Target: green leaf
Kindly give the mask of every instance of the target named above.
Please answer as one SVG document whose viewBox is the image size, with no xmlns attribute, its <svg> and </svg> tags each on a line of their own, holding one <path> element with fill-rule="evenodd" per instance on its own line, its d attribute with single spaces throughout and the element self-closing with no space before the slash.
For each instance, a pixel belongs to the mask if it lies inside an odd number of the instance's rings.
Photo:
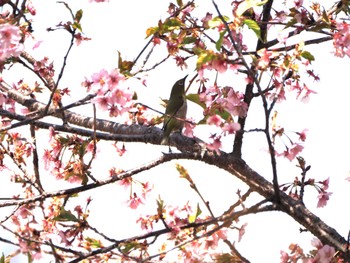
<svg viewBox="0 0 350 263">
<path fill-rule="evenodd" d="M 195 214 L 189 216 L 188 221 L 189 219 L 189 223 L 194 223 L 198 217 L 202 212 L 198 203 L 197 204 L 197 209 Z"/>
<path fill-rule="evenodd" d="M 223 23 L 222 19 L 218 16 L 208 21 L 208 24 L 209 28 L 215 28 L 219 26 Z M 224 21 L 226 21 L 226 22 L 230 20 L 229 17 L 225 16 L 223 16 Z"/>
<path fill-rule="evenodd" d="M 0 259 L 0 263 L 5 263 L 5 257 L 3 253 L 2 254 L 2 255 Z"/>
<path fill-rule="evenodd" d="M 132 61 L 123 60 L 122 57 L 121 53 L 118 50 L 118 68 L 120 72 L 124 75 L 129 75 L 131 70 L 134 65 L 134 62 Z"/>
<path fill-rule="evenodd" d="M 77 29 L 82 32 L 82 28 L 80 23 L 74 22 L 72 26 L 74 28 L 72 29 Z"/>
<path fill-rule="evenodd" d="M 136 247 L 136 249 L 140 247 L 142 247 L 142 245 L 135 241 L 131 241 L 131 242 L 121 244 L 124 246 L 121 249 L 122 252 L 126 254 L 128 254 L 132 249 L 133 251 Z"/>
<path fill-rule="evenodd" d="M 213 60 L 217 57 L 215 53 L 213 51 L 209 50 L 200 50 L 198 54 L 197 52 L 198 59 L 197 57 L 197 69 L 201 67 L 204 64 Z"/>
<path fill-rule="evenodd" d="M 261 31 L 259 26 L 257 22 L 253 20 L 249 19 L 245 19 L 243 22 L 244 24 L 248 26 L 248 28 L 252 30 L 256 35 L 259 38 L 257 39 L 261 39 Z"/>
<path fill-rule="evenodd" d="M 85 242 L 88 242 L 91 247 L 95 248 L 99 248 L 103 247 L 100 240 L 99 240 L 92 238 L 88 237 L 84 239 L 87 241 Z"/>
<path fill-rule="evenodd" d="M 175 30 L 175 29 L 179 29 L 179 28 L 184 25 L 183 24 L 180 19 L 176 18 L 170 18 L 166 19 L 163 25 L 164 26 L 163 31 L 163 33 Z"/>
<path fill-rule="evenodd" d="M 260 6 L 261 6 L 268 2 L 268 0 L 263 1 L 257 0 L 245 0 L 245 1 L 240 3 L 236 13 L 240 16 L 247 10 L 253 7 Z"/>
<path fill-rule="evenodd" d="M 79 222 L 79 221 L 69 210 L 65 210 L 65 209 L 63 206 L 60 211 L 60 214 L 57 216 L 53 218 L 56 221 L 65 222 L 70 221 L 75 222 Z"/>
<path fill-rule="evenodd" d="M 159 27 L 151 27 L 147 29 L 146 32 L 146 38 L 147 38 L 152 35 L 153 35 L 158 32 L 159 32 Z"/>
<path fill-rule="evenodd" d="M 323 21 L 325 21 L 328 25 L 330 22 L 330 21 L 327 13 L 325 9 L 324 11 L 323 9 L 322 16 Z"/>
<path fill-rule="evenodd" d="M 218 41 L 216 43 L 216 48 L 219 52 L 221 49 L 225 33 L 228 31 L 226 30 L 224 30 L 220 32 L 220 35 Z"/>
<path fill-rule="evenodd" d="M 200 99 L 199 94 L 190 94 L 186 95 L 186 98 L 190 101 L 191 101 L 196 104 L 203 108 L 203 109 L 207 109 L 206 108 L 205 102 L 204 104 Z"/>
<path fill-rule="evenodd" d="M 182 7 L 183 5 L 183 1 L 181 0 L 176 0 L 177 3 L 179 7 Z"/>
<path fill-rule="evenodd" d="M 194 43 L 197 39 L 198 38 L 192 37 L 185 37 L 183 41 L 182 42 L 183 45 Z"/>
<path fill-rule="evenodd" d="M 307 51 L 303 51 L 301 54 L 301 56 L 309 61 L 310 61 L 310 62 L 315 60 L 314 56 L 309 52 Z"/>
<path fill-rule="evenodd" d="M 74 20 L 79 23 L 81 20 L 83 14 L 83 10 L 81 9 L 77 11 L 75 15 Z"/>
<path fill-rule="evenodd" d="M 159 216 L 163 216 L 163 215 L 165 208 L 164 200 L 162 200 L 160 196 L 159 196 L 157 200 L 157 213 Z"/>
</svg>

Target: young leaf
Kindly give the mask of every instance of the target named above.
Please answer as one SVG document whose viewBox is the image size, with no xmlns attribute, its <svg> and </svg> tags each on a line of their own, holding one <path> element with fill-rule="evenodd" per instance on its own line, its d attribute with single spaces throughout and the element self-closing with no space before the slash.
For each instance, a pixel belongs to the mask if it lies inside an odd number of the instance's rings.
<svg viewBox="0 0 350 263">
<path fill-rule="evenodd" d="M 261 39 L 261 31 L 259 26 L 256 21 L 249 19 L 245 19 L 243 22 L 244 24 L 248 26 L 248 28 L 252 30 L 256 35 L 259 38 L 257 39 Z"/>
<path fill-rule="evenodd" d="M 222 24 L 222 20 L 221 18 L 217 16 L 217 17 L 214 18 L 208 21 L 208 24 L 209 28 L 215 28 L 221 25 Z M 229 21 L 229 17 L 225 16 L 223 16 L 223 17 L 225 21 Z"/>
<path fill-rule="evenodd" d="M 60 214 L 57 216 L 53 218 L 56 221 L 66 222 L 69 221 L 75 222 L 79 222 L 78 218 L 73 215 L 69 210 L 65 210 L 65 209 L 63 206 L 60 211 Z"/>
<path fill-rule="evenodd" d="M 205 102 L 204 104 L 201 100 L 200 102 L 200 99 L 199 94 L 189 94 L 187 95 L 186 96 L 187 100 L 191 101 L 198 105 L 204 109 L 206 108 Z"/>
<path fill-rule="evenodd" d="M 236 13 L 240 16 L 247 10 L 253 7 L 257 6 L 261 6 L 268 2 L 268 0 L 263 1 L 255 0 L 245 0 L 245 1 L 240 3 L 238 8 L 237 9 Z"/>
<path fill-rule="evenodd" d="M 188 221 L 189 219 L 189 223 L 194 223 L 198 217 L 202 212 L 198 203 L 197 202 L 197 206 L 196 213 L 189 216 Z"/>
<path fill-rule="evenodd" d="M 83 10 L 81 9 L 77 11 L 75 15 L 74 20 L 78 23 L 80 23 L 83 13 Z"/>
<path fill-rule="evenodd" d="M 306 59 L 310 62 L 315 60 L 314 56 L 309 52 L 307 51 L 303 51 L 301 54 L 302 57 Z"/>
<path fill-rule="evenodd" d="M 220 35 L 218 41 L 216 43 L 216 48 L 219 52 L 222 46 L 223 41 L 225 33 L 226 33 L 226 30 L 224 30 L 220 32 Z"/>
</svg>

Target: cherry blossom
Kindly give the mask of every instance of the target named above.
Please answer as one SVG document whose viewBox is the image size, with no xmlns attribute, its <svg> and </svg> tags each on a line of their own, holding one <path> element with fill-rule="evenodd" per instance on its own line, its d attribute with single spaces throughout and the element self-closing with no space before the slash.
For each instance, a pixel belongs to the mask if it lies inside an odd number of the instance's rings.
<svg viewBox="0 0 350 263">
<path fill-rule="evenodd" d="M 15 56 L 19 56 L 21 52 L 22 52 L 24 47 L 22 43 L 20 43 L 22 36 L 21 38 L 21 33 L 20 29 L 16 26 L 8 24 L 2 24 L 0 27 L 0 61 L 4 61 L 12 56 L 17 57 Z"/>
<path fill-rule="evenodd" d="M 333 43 L 335 50 L 335 56 L 344 57 L 346 54 L 349 58 L 350 56 L 350 48 L 349 50 L 350 42 L 350 25 L 344 21 L 345 22 L 340 22 L 336 25 L 338 31 L 334 33 L 333 39 L 334 39 Z"/>
</svg>

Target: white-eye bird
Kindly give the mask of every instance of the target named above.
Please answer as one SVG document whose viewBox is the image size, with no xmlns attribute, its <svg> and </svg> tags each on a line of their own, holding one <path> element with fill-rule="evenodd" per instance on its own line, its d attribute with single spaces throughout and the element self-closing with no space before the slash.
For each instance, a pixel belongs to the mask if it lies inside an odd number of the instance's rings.
<svg viewBox="0 0 350 263">
<path fill-rule="evenodd" d="M 177 81 L 173 86 L 168 103 L 167 104 L 165 112 L 163 128 L 164 133 L 163 138 L 161 144 L 168 144 L 170 134 L 175 131 L 181 131 L 184 126 L 186 116 L 187 112 L 187 106 L 185 90 L 185 81 L 188 75 L 185 76 L 185 77 Z"/>
</svg>

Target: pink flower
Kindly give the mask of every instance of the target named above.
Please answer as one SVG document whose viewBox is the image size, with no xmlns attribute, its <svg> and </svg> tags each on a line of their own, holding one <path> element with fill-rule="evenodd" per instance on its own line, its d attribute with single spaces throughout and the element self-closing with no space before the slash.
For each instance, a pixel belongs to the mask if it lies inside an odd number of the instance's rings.
<svg viewBox="0 0 350 263">
<path fill-rule="evenodd" d="M 195 127 L 196 126 L 192 123 L 193 121 L 193 119 L 190 119 L 191 122 L 187 122 L 186 120 L 184 127 L 183 134 L 188 137 L 192 138 L 194 137 L 193 130 Z"/>
<path fill-rule="evenodd" d="M 335 56 L 342 57 L 346 55 L 350 57 L 350 48 L 349 50 L 350 42 L 350 25 L 345 22 L 340 22 L 342 23 L 337 23 L 337 28 L 338 32 L 334 33 L 333 39 L 333 43 L 335 50 Z"/>
<path fill-rule="evenodd" d="M 152 216 L 146 215 L 148 216 L 141 217 L 138 219 L 137 219 L 136 223 L 140 223 L 141 224 L 141 228 L 142 230 L 151 231 L 153 230 L 153 224 L 154 218 Z"/>
<path fill-rule="evenodd" d="M 211 236 L 206 239 L 205 244 L 205 249 L 208 250 L 209 248 L 212 249 L 216 249 L 220 240 L 224 240 L 227 239 L 227 230 L 225 229 L 220 229 L 212 234 Z"/>
<path fill-rule="evenodd" d="M 280 44 L 286 44 L 286 40 L 288 39 L 289 33 L 287 30 L 283 30 L 279 32 L 277 36 L 277 40 L 278 40 Z"/>
<path fill-rule="evenodd" d="M 121 74 L 120 73 L 118 69 L 113 69 L 109 74 L 109 78 L 107 82 L 110 89 L 113 90 L 120 82 L 125 80 L 125 77 Z"/>
<path fill-rule="evenodd" d="M 202 24 L 204 28 L 209 28 L 208 22 L 212 19 L 212 14 L 208 12 L 207 13 L 205 17 L 201 19 L 201 22 L 204 24 Z"/>
<path fill-rule="evenodd" d="M 239 233 L 238 242 L 240 242 L 242 238 L 245 233 L 245 229 L 247 225 L 247 223 L 246 223 L 242 225 L 240 229 L 239 227 Z"/>
<path fill-rule="evenodd" d="M 92 76 L 92 80 L 94 84 L 98 84 L 102 87 L 104 87 L 108 80 L 109 74 L 108 76 L 108 72 L 104 69 L 103 69 L 98 73 L 94 73 Z M 103 94 L 105 92 L 99 92 Z"/>
<path fill-rule="evenodd" d="M 298 144 L 294 144 L 291 148 L 286 150 L 282 155 L 284 155 L 287 159 L 291 161 L 294 160 L 295 157 L 302 151 L 304 147 L 302 145 Z"/>
<path fill-rule="evenodd" d="M 318 239 L 317 238 L 313 238 L 311 241 L 311 243 L 315 248 L 319 249 L 323 247 L 323 246 L 322 242 Z"/>
<path fill-rule="evenodd" d="M 147 183 L 142 183 L 142 198 L 145 199 L 146 199 L 146 197 L 150 194 L 153 189 L 153 186 L 148 183 L 150 182 L 145 182 Z"/>
<path fill-rule="evenodd" d="M 222 123 L 222 118 L 218 115 L 214 114 L 216 115 L 210 116 L 207 120 L 207 124 L 211 125 L 220 126 Z"/>
<path fill-rule="evenodd" d="M 294 0 L 295 7 L 298 8 L 302 7 L 303 3 L 303 0 Z"/>
<path fill-rule="evenodd" d="M 140 204 L 144 204 L 143 203 L 140 197 L 139 198 L 135 192 L 133 196 L 130 196 L 130 198 L 128 202 L 127 201 L 128 206 L 132 209 L 136 209 Z"/>
<path fill-rule="evenodd" d="M 98 108 L 104 111 L 107 111 L 109 106 L 109 98 L 104 96 L 98 96 L 91 100 L 92 102 L 97 104 Z"/>
<path fill-rule="evenodd" d="M 248 108 L 247 104 L 243 101 L 244 97 L 245 96 L 241 93 L 233 91 L 235 90 L 231 87 L 225 87 L 222 94 L 218 100 L 217 98 L 217 103 L 219 104 L 226 110 L 234 116 L 245 117 L 247 113 Z"/>
<path fill-rule="evenodd" d="M 30 14 L 34 16 L 35 14 L 36 16 L 36 10 L 31 1 L 27 1 L 26 6 L 26 7 L 30 13 Z"/>
<path fill-rule="evenodd" d="M 305 129 L 301 132 L 296 134 L 300 135 L 299 136 L 299 139 L 304 142 L 306 139 L 306 134 L 308 131 L 308 129 Z"/>
<path fill-rule="evenodd" d="M 304 84 L 302 89 L 298 92 L 297 99 L 301 98 L 300 99 L 301 101 L 306 103 L 308 102 L 310 98 L 310 94 L 314 94 L 318 93 L 310 89 Z"/>
<path fill-rule="evenodd" d="M 325 180 L 320 182 L 320 184 L 324 185 L 323 186 L 323 190 L 327 190 L 329 187 L 329 178 L 328 178 Z"/>
<path fill-rule="evenodd" d="M 220 155 L 220 149 L 222 146 L 221 142 L 221 138 L 219 137 L 213 139 L 213 142 L 212 142 L 208 144 L 207 143 L 207 147 L 209 150 L 216 151 L 216 153 Z"/>
<path fill-rule="evenodd" d="M 236 122 L 231 122 L 233 123 L 225 123 L 223 127 L 222 128 L 223 131 L 225 135 L 227 133 L 230 134 L 234 134 L 235 132 L 240 130 L 241 129 L 241 125 L 240 124 Z"/>
<path fill-rule="evenodd" d="M 333 193 L 328 193 L 325 191 L 321 191 L 318 197 L 318 199 L 317 208 L 321 208 L 325 206 L 326 206 L 328 199 L 329 201 L 329 196 Z"/>
<path fill-rule="evenodd" d="M 323 245 L 321 241 L 315 238 L 314 238 L 311 243 L 314 246 L 318 249 L 317 253 L 312 262 L 326 263 L 331 262 L 331 260 L 333 257 L 335 253 L 335 249 L 332 247 L 328 245 Z"/>
<path fill-rule="evenodd" d="M 118 184 L 125 187 L 125 188 L 129 188 L 132 184 L 133 181 L 131 177 L 126 177 L 128 178 L 125 178 L 119 181 Z M 114 174 L 114 170 L 112 171 L 110 171 L 110 173 L 113 172 Z"/>
<path fill-rule="evenodd" d="M 288 253 L 287 253 L 284 251 L 280 251 L 281 256 L 280 261 L 280 263 L 288 263 L 289 257 Z"/>
<path fill-rule="evenodd" d="M 271 56 L 272 58 L 274 54 L 272 51 L 267 51 L 267 50 L 265 47 L 257 52 L 260 57 L 258 61 L 257 67 L 260 69 L 264 70 L 265 69 L 269 66 Z"/>
<path fill-rule="evenodd" d="M 121 86 L 121 82 L 125 81 L 125 77 L 120 73 L 118 69 L 114 69 L 109 74 L 104 68 L 98 73 L 92 74 L 92 81 L 86 80 L 81 84 L 87 88 L 89 92 L 91 90 L 99 96 L 93 99 L 93 102 L 97 104 L 99 108 L 105 111 L 109 111 L 109 115 L 114 117 L 124 114 L 122 113 L 128 112 L 133 105 L 132 101 L 134 94 L 129 88 L 125 88 Z"/>
<path fill-rule="evenodd" d="M 224 60 L 220 59 L 216 59 L 211 62 L 211 67 L 216 70 L 220 73 L 225 73 L 227 69 L 227 62 Z"/>
<path fill-rule="evenodd" d="M 21 37 L 20 33 L 21 33 L 19 27 L 13 25 L 7 24 L 4 24 L 0 25 L 0 61 L 4 61 L 12 56 L 18 57 L 23 50 L 23 44 L 20 43 Z"/>
</svg>

